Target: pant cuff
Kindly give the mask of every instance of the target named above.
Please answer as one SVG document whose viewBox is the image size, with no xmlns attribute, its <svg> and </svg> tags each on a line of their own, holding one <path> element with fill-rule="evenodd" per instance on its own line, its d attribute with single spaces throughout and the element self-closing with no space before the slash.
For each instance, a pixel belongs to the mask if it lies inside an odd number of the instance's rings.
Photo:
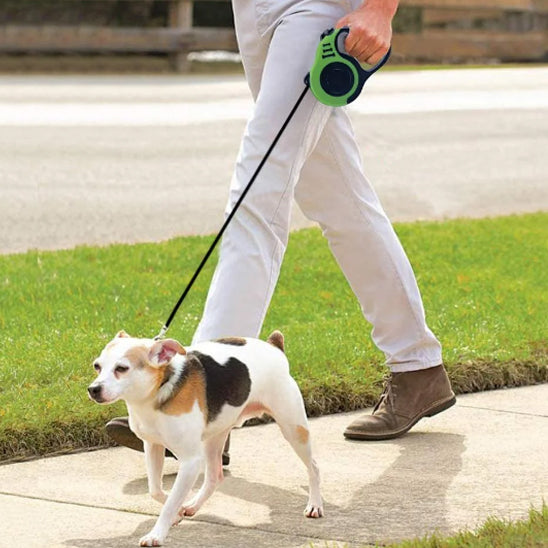
<svg viewBox="0 0 548 548">
<path fill-rule="evenodd" d="M 439 357 L 434 359 L 428 360 L 415 361 L 403 363 L 388 364 L 389 367 L 392 373 L 397 373 L 415 371 L 422 370 L 430 368 L 435 367 L 442 364 L 442 359 L 443 358 Z"/>
</svg>

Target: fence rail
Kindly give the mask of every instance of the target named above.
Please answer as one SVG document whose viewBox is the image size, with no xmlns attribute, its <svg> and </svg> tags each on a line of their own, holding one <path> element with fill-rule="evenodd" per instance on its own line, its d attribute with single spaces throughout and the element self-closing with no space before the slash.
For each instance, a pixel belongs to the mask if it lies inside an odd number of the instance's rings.
<svg viewBox="0 0 548 548">
<path fill-rule="evenodd" d="M 122 28 L 87 26 L 58 26 L 54 25 L 34 26 L 14 26 L 10 25 L 0 28 L 0 49 L 4 52 L 19 52 L 23 51 L 43 53 L 48 52 L 58 52 L 94 53 L 115 52 L 132 53 L 163 52 L 167 53 L 212 50 L 236 50 L 237 46 L 234 31 L 230 29 L 206 28 L 197 28 L 186 30 L 181 30 L 174 28 Z"/>
<path fill-rule="evenodd" d="M 504 61 L 539 61 L 547 59 L 548 43 L 546 30 L 548 18 L 548 0 L 401 0 L 400 7 L 419 10 L 421 29 L 417 32 L 397 32 L 392 39 L 396 59 L 437 62 L 444 60 L 497 59 Z M 97 26 L 17 25 L 0 26 L 0 53 L 164 53 L 169 54 L 177 71 L 185 71 L 188 66 L 187 56 L 189 52 L 209 50 L 237 51 L 237 45 L 233 29 L 193 27 L 193 0 L 170 0 L 168 26 L 155 28 L 122 28 Z M 476 28 L 479 21 L 483 28 Z M 501 19 L 504 23 L 501 30 Z"/>
</svg>

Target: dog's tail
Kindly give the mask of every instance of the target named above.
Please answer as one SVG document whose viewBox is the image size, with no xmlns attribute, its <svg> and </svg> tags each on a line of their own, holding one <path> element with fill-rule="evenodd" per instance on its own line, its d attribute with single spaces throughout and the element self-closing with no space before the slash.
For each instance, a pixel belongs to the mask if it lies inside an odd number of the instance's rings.
<svg viewBox="0 0 548 548">
<path fill-rule="evenodd" d="M 276 330 L 275 331 L 271 333 L 267 340 L 267 342 L 281 350 L 283 352 L 285 352 L 284 347 L 284 337 L 283 335 L 280 331 Z"/>
</svg>

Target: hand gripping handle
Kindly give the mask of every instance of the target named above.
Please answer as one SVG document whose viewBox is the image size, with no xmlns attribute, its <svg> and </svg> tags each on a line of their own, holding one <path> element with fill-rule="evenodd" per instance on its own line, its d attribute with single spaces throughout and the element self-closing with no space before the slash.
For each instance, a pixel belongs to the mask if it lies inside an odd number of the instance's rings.
<svg viewBox="0 0 548 548">
<path fill-rule="evenodd" d="M 311 88 L 312 92 L 319 101 L 329 106 L 343 106 L 355 100 L 359 95 L 367 79 L 384 65 L 390 56 L 390 49 L 377 64 L 368 69 L 363 68 L 358 60 L 348 54 L 344 46 L 345 40 L 350 32 L 349 27 L 343 27 L 339 29 L 328 29 L 322 35 L 316 52 L 316 56 L 310 72 L 304 80 Z"/>
<path fill-rule="evenodd" d="M 357 67 L 361 75 L 366 79 L 373 75 L 376 72 L 388 61 L 391 53 L 391 46 L 389 49 L 380 61 L 370 68 L 365 70 L 360 63 L 353 57 L 348 54 L 344 45 L 346 38 L 350 32 L 350 27 L 341 27 L 343 28 L 337 29 L 339 33 L 337 37 L 337 48 L 343 57 L 347 58 L 350 61 L 357 64 Z"/>
<path fill-rule="evenodd" d="M 351 56 L 346 52 L 345 41 L 350 32 L 350 27 L 343 27 L 337 30 L 338 32 L 336 39 L 336 46 L 341 56 L 353 64 L 358 72 L 359 76 L 359 81 L 358 86 L 354 93 L 347 99 L 347 104 L 355 100 L 361 92 L 366 81 L 375 73 L 386 64 L 391 54 L 391 46 L 381 60 L 371 67 L 367 69 L 364 68 L 356 58 Z"/>
</svg>

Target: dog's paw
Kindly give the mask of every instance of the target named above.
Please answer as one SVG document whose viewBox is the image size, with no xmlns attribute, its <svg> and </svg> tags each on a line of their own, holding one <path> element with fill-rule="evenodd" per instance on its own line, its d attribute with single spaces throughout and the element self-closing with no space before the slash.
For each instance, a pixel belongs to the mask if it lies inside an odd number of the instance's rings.
<svg viewBox="0 0 548 548">
<path fill-rule="evenodd" d="M 308 504 L 304 511 L 304 515 L 309 518 L 318 518 L 323 517 L 324 513 L 323 507 L 320 505 L 316 505 Z"/>
<path fill-rule="evenodd" d="M 181 519 L 185 517 L 192 517 L 196 514 L 197 510 L 197 508 L 193 505 L 185 505 L 179 510 L 178 514 Z"/>
<path fill-rule="evenodd" d="M 142 537 L 139 542 L 139 546 L 154 547 L 161 546 L 163 543 L 163 539 L 161 538 L 153 532 L 150 532 L 150 533 Z"/>
<path fill-rule="evenodd" d="M 173 522 L 172 521 L 172 526 L 177 526 L 182 522 L 185 517 L 193 517 L 198 509 L 191 505 L 185 505 L 179 510 Z"/>
<path fill-rule="evenodd" d="M 153 493 L 150 494 L 153 499 L 162 504 L 163 504 L 167 501 L 168 496 L 165 492 L 161 491 L 158 492 L 153 494 Z"/>
</svg>

